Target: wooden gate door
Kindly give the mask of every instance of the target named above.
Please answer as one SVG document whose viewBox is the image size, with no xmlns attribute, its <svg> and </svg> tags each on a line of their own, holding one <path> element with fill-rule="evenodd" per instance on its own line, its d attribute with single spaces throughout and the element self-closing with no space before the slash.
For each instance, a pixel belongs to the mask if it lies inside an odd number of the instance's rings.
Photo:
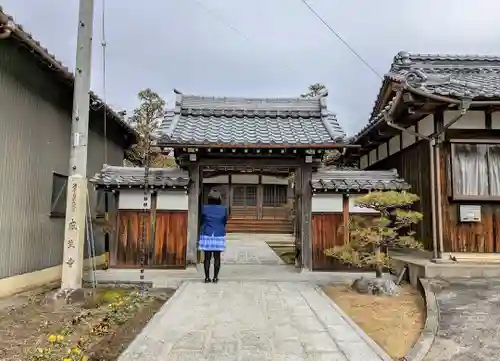
<svg viewBox="0 0 500 361">
<path fill-rule="evenodd" d="M 150 252 L 151 244 L 150 239 L 151 221 L 150 212 L 132 211 L 118 211 L 118 224 L 117 241 L 115 245 L 115 262 L 114 266 L 123 267 L 140 267 L 141 247 L 142 245 L 144 252 L 144 266 L 149 265 Z M 144 227 L 146 228 L 146 233 L 144 234 Z M 144 244 L 141 245 L 141 239 Z M 142 238 L 145 234 L 145 239 Z"/>
<path fill-rule="evenodd" d="M 154 242 L 152 246 L 152 257 L 151 266 L 157 268 L 186 268 L 187 230 L 187 212 L 183 211 L 157 211 L 154 230 Z"/>
<path fill-rule="evenodd" d="M 259 212 L 258 207 L 258 185 L 233 185 L 232 188 L 231 204 L 230 208 L 231 214 L 231 218 L 236 219 L 258 219 Z"/>
</svg>

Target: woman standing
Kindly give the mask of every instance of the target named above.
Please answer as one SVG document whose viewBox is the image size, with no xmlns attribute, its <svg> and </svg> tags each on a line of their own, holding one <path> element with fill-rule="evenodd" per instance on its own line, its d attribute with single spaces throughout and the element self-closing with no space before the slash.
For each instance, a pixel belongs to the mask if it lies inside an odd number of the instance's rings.
<svg viewBox="0 0 500 361">
<path fill-rule="evenodd" d="M 222 201 L 221 194 L 216 189 L 212 189 L 208 196 L 208 204 L 202 206 L 201 213 L 201 221 L 200 234 L 199 249 L 204 251 L 204 261 L 205 283 L 211 282 L 210 275 L 210 266 L 212 255 L 214 259 L 214 275 L 213 282 L 217 284 L 221 261 L 221 252 L 225 250 L 226 244 L 226 228 L 228 216 L 227 208 L 223 205 L 221 205 Z"/>
</svg>

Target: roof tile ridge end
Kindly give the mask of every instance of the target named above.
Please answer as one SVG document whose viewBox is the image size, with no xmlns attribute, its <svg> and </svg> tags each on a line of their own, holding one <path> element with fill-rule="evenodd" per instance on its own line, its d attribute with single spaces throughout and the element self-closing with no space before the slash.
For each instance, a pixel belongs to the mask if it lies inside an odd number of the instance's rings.
<svg viewBox="0 0 500 361">
<path fill-rule="evenodd" d="M 338 135 L 335 131 L 330 121 L 330 114 L 328 111 L 327 105 L 327 101 L 326 97 L 320 97 L 319 100 L 321 112 L 321 120 L 331 139 L 336 143 L 338 140 Z"/>
</svg>

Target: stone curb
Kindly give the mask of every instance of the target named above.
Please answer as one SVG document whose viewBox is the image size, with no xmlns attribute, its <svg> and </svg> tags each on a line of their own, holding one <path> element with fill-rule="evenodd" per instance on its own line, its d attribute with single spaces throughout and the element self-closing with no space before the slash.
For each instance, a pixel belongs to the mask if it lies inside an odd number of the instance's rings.
<svg viewBox="0 0 500 361">
<path fill-rule="evenodd" d="M 424 300 L 426 304 L 426 319 L 425 324 L 420 336 L 408 353 L 402 360 L 407 361 L 422 361 L 423 359 L 428 353 L 434 341 L 438 329 L 439 311 L 435 294 L 434 293 L 431 288 L 429 280 L 419 278 L 418 280 Z"/>
<path fill-rule="evenodd" d="M 323 297 L 327 299 L 332 307 L 367 344 L 380 358 L 383 361 L 393 361 L 393 359 L 374 341 L 344 312 L 331 298 L 326 295 L 320 287 L 316 287 L 316 289 Z"/>
</svg>

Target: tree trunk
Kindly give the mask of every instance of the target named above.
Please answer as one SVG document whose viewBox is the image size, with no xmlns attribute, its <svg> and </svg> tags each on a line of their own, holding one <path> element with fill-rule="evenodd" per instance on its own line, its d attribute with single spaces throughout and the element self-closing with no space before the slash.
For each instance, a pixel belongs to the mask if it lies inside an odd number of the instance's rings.
<svg viewBox="0 0 500 361">
<path fill-rule="evenodd" d="M 383 265 L 381 261 L 381 249 L 382 248 L 378 247 L 375 249 L 376 265 L 376 278 L 382 278 L 383 276 Z"/>
</svg>

